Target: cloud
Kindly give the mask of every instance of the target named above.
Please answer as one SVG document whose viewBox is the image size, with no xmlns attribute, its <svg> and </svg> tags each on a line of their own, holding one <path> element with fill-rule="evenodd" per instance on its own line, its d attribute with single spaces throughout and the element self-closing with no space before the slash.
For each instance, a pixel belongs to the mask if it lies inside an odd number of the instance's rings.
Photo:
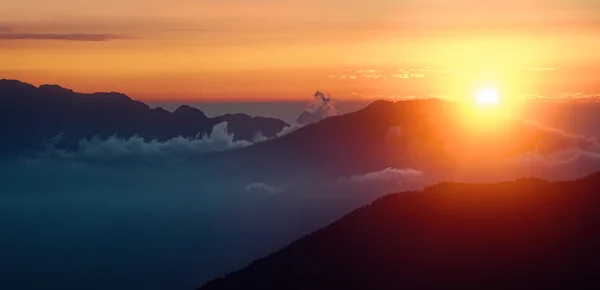
<svg viewBox="0 0 600 290">
<path fill-rule="evenodd" d="M 515 167 L 512 170 L 516 172 L 521 171 L 521 175 L 528 174 L 537 174 L 547 178 L 556 179 L 573 178 L 600 170 L 600 144 L 597 139 L 567 133 L 563 131 L 556 129 L 544 127 L 538 124 L 531 124 L 537 129 L 545 135 L 547 139 L 541 151 L 539 147 L 503 161 L 507 167 Z"/>
<path fill-rule="evenodd" d="M 262 133 L 262 132 L 258 131 L 254 136 L 252 140 L 253 143 L 258 143 L 263 142 L 269 140 L 269 138 L 265 137 Z M 284 128 L 285 130 L 285 127 Z"/>
<path fill-rule="evenodd" d="M 399 124 L 398 126 L 391 127 L 388 131 L 387 136 L 387 138 L 392 138 L 401 137 L 402 135 L 402 128 Z"/>
<path fill-rule="evenodd" d="M 77 33 L 69 34 L 47 33 L 0 33 L 0 40 L 49 40 L 72 41 L 76 41 L 99 42 L 108 41 L 127 38 L 127 37 L 121 35 L 115 34 L 93 34 Z M 0 26 L 0 31 L 8 31 L 1 28 Z"/>
<path fill-rule="evenodd" d="M 557 96 L 547 97 L 542 97 L 538 96 L 537 95 L 538 99 L 543 99 L 555 101 L 559 100 L 564 101 L 587 101 L 596 102 L 600 101 L 600 94 L 594 94 L 574 93 L 562 93 Z"/>
<path fill-rule="evenodd" d="M 298 124 L 305 125 L 315 123 L 325 118 L 333 116 L 338 115 L 338 111 L 335 107 L 335 99 L 331 98 L 331 96 L 325 94 L 319 91 L 317 91 L 314 96 L 314 101 L 310 103 L 308 107 L 299 115 L 296 121 Z"/>
<path fill-rule="evenodd" d="M 249 184 L 245 187 L 245 191 L 250 192 L 262 192 L 271 194 L 275 194 L 279 193 L 284 190 L 280 189 L 282 188 L 277 188 L 262 182 L 257 182 Z"/>
<path fill-rule="evenodd" d="M 562 180 L 576 178 L 600 170 L 600 144 L 597 139 L 585 137 L 542 125 L 532 122 L 526 122 L 529 130 L 527 138 L 534 142 L 525 142 L 523 147 L 509 156 L 490 157 L 477 160 L 478 161 L 463 164 L 462 181 L 490 181 L 489 177 L 496 181 L 524 177 L 538 177 L 553 180 Z"/>
<path fill-rule="evenodd" d="M 298 130 L 304 126 L 302 125 L 293 125 L 291 126 L 287 126 L 282 129 L 283 130 L 278 133 L 277 132 L 277 137 L 281 137 L 289 134 Z"/>
<path fill-rule="evenodd" d="M 473 182 L 478 182 L 499 181 L 525 177 L 537 177 L 552 180 L 567 180 L 581 177 L 594 172 L 600 171 L 600 152 L 595 152 L 576 150 L 565 150 L 549 154 L 542 154 L 534 152 L 528 152 L 505 159 L 493 160 L 470 167 L 463 168 L 462 176 L 459 180 Z M 448 176 L 441 176 L 441 179 L 448 179 Z"/>
<path fill-rule="evenodd" d="M 528 68 L 524 68 L 521 70 L 528 71 L 543 71 L 541 72 L 550 71 L 556 71 L 560 70 L 558 68 L 546 67 L 526 67 Z"/>
<path fill-rule="evenodd" d="M 520 155 L 527 154 L 532 154 L 542 156 L 554 156 L 564 154 L 564 152 L 600 152 L 600 144 L 597 139 L 574 134 L 558 129 L 544 126 L 532 121 L 517 121 L 510 124 L 509 131 L 502 130 L 492 134 L 474 135 L 475 137 L 462 133 L 462 137 L 456 138 L 446 139 L 444 148 L 447 155 L 453 158 L 462 165 L 471 167 L 489 163 L 500 163 Z"/>
<path fill-rule="evenodd" d="M 540 142 L 536 143 L 534 150 L 543 153 L 550 153 L 559 151 L 570 150 L 593 151 L 600 151 L 600 144 L 597 139 L 573 134 L 554 128 L 544 126 L 536 122 L 528 121 L 526 123 L 529 127 L 538 132 L 532 137 L 541 140 Z"/>
<path fill-rule="evenodd" d="M 60 158 L 75 161 L 94 163 L 120 163 L 130 161 L 142 161 L 153 164 L 177 163 L 196 155 L 211 152 L 244 147 L 251 145 L 252 143 L 245 141 L 234 141 L 234 136 L 227 131 L 227 123 L 223 122 L 214 126 L 210 135 L 205 135 L 200 138 L 191 139 L 182 137 L 178 137 L 162 142 L 155 140 L 145 140 L 143 137 L 135 136 L 125 139 L 113 136 L 105 140 L 96 137 L 89 139 L 84 139 L 80 140 L 78 148 L 74 151 L 59 150 L 50 145 L 46 151 L 37 155 L 42 158 Z"/>
<path fill-rule="evenodd" d="M 584 161 L 584 162 L 588 161 L 593 160 L 600 162 L 600 151 L 596 152 L 591 151 L 573 150 L 567 150 L 545 155 L 532 152 L 526 153 L 509 160 L 516 163 L 535 163 L 549 167 L 553 167 L 557 168 L 561 166 L 565 166 L 576 163 Z M 598 163 L 599 168 L 600 167 L 600 163 Z"/>
<path fill-rule="evenodd" d="M 332 74 L 327 77 L 331 79 L 346 80 L 355 80 L 358 78 L 354 75 L 336 74 Z"/>
<path fill-rule="evenodd" d="M 403 169 L 388 168 L 377 172 L 373 172 L 361 175 L 354 176 L 349 178 L 344 178 L 339 181 L 343 182 L 364 184 L 362 183 L 391 182 L 389 181 L 401 183 L 405 181 L 412 181 L 421 179 L 423 177 L 423 173 L 419 171 L 412 169 Z"/>
</svg>

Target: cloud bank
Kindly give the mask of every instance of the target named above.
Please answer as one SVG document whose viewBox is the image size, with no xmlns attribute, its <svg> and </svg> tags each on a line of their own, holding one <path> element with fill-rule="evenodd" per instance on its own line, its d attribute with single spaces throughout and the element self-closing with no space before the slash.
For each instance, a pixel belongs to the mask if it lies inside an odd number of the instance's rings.
<svg viewBox="0 0 600 290">
<path fill-rule="evenodd" d="M 245 187 L 245 191 L 250 192 L 262 192 L 271 194 L 275 194 L 279 193 L 283 191 L 281 188 L 278 188 L 262 182 L 256 182 L 254 183 L 249 184 Z"/>
<path fill-rule="evenodd" d="M 155 140 L 145 140 L 143 137 L 135 136 L 125 139 L 114 136 L 104 140 L 96 137 L 89 139 L 80 140 L 78 148 L 74 151 L 70 151 L 54 148 L 51 144 L 47 150 L 38 154 L 39 158 L 59 158 L 74 161 L 93 163 L 120 163 L 132 161 L 141 162 L 144 164 L 175 164 L 195 155 L 211 152 L 245 147 L 253 144 L 246 141 L 235 141 L 233 135 L 228 132 L 227 127 L 227 123 L 223 122 L 214 126 L 212 132 L 199 138 L 191 139 L 182 137 L 178 137 L 162 142 Z"/>
<path fill-rule="evenodd" d="M 388 168 L 377 172 L 371 172 L 366 174 L 354 176 L 346 179 L 341 179 L 342 182 L 356 183 L 361 184 L 367 183 L 388 182 L 392 181 L 397 182 L 412 181 L 417 180 L 423 177 L 423 173 L 419 171 L 412 169 L 405 169 Z"/>
<path fill-rule="evenodd" d="M 553 180 L 561 180 L 577 178 L 600 170 L 600 144 L 597 139 L 569 133 L 561 130 L 541 125 L 537 123 L 527 122 L 528 138 L 533 141 L 523 143 L 523 147 L 509 156 L 490 157 L 475 161 L 463 163 L 460 180 L 465 181 L 503 180 L 521 177 L 538 177 Z M 448 178 L 448 176 L 441 176 L 441 178 Z"/>
</svg>

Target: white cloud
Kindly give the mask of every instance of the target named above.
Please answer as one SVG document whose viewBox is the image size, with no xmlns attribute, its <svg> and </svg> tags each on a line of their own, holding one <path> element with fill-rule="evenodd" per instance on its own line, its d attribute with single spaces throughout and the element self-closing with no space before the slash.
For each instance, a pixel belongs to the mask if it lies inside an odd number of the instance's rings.
<svg viewBox="0 0 600 290">
<path fill-rule="evenodd" d="M 412 169 L 403 169 L 388 168 L 377 172 L 373 172 L 361 175 L 354 176 L 349 178 L 344 178 L 340 180 L 341 182 L 354 183 L 362 183 L 385 182 L 397 182 L 401 183 L 407 181 L 413 181 L 421 179 L 423 177 L 423 173 L 419 171 Z"/>
<path fill-rule="evenodd" d="M 402 136 L 402 128 L 399 124 L 398 126 L 391 127 L 388 131 L 387 136 L 387 138 L 399 137 Z"/>
<path fill-rule="evenodd" d="M 263 142 L 269 140 L 269 138 L 265 137 L 261 132 L 257 132 L 254 136 L 252 140 L 253 143 L 258 143 Z M 282 131 L 286 129 L 284 128 L 288 128 L 288 127 L 284 127 L 282 130 Z"/>
<path fill-rule="evenodd" d="M 325 94 L 319 91 L 317 91 L 314 96 L 314 101 L 310 103 L 308 107 L 298 116 L 296 122 L 301 125 L 305 125 L 315 123 L 325 118 L 333 116 L 338 115 L 338 111 L 335 106 L 335 99 L 331 98 L 331 96 Z"/>
<path fill-rule="evenodd" d="M 293 126 L 288 126 L 283 128 L 282 131 L 277 134 L 277 137 L 281 137 L 289 134 L 296 131 L 304 126 L 302 125 L 291 125 Z"/>
<path fill-rule="evenodd" d="M 194 139 L 178 137 L 163 142 L 156 140 L 146 140 L 142 137 L 136 136 L 124 139 L 113 136 L 105 140 L 96 137 L 89 139 L 84 139 L 80 140 L 78 148 L 74 151 L 68 151 L 54 148 L 52 145 L 45 151 L 39 154 L 39 157 L 44 158 L 52 157 L 59 158 L 63 158 L 75 161 L 99 163 L 117 163 L 129 161 L 144 161 L 147 163 L 177 163 L 195 155 L 212 152 L 244 147 L 251 145 L 252 143 L 245 141 L 235 141 L 234 136 L 227 131 L 227 123 L 223 122 L 214 126 L 211 133 Z"/>
<path fill-rule="evenodd" d="M 245 187 L 245 191 L 250 192 L 263 192 L 271 194 L 275 194 L 279 193 L 283 191 L 283 189 L 274 187 L 265 183 L 261 182 L 257 182 L 249 184 Z"/>
</svg>

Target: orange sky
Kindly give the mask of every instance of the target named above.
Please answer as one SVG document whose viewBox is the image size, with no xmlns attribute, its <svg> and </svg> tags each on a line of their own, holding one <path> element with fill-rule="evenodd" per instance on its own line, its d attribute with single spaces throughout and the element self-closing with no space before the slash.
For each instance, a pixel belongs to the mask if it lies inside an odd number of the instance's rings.
<svg viewBox="0 0 600 290">
<path fill-rule="evenodd" d="M 0 78 L 16 78 L 36 84 L 56 83 L 82 91 L 121 91 L 142 99 L 163 98 L 231 99 L 300 98 L 317 89 L 345 92 L 346 83 L 333 83 L 327 76 L 341 72 L 346 68 L 369 68 L 414 66 L 518 68 L 522 67 L 600 64 L 600 2 L 591 0 L 516 0 L 494 1 L 472 0 L 345 0 L 296 1 L 254 0 L 103 0 L 21 0 L 0 2 Z"/>
</svg>

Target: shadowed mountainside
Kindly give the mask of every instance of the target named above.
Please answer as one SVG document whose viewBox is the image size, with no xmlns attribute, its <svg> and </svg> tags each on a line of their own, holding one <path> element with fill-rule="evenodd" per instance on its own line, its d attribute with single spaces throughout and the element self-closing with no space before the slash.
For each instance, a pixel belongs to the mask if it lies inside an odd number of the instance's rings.
<svg viewBox="0 0 600 290">
<path fill-rule="evenodd" d="M 305 126 L 290 134 L 249 147 L 225 152 L 218 152 L 192 158 L 187 162 L 193 164 L 210 164 L 211 168 L 242 174 L 251 167 L 260 180 L 276 179 L 283 173 L 281 168 L 291 168 L 299 175 L 322 176 L 328 178 L 340 178 L 392 168 L 409 168 L 430 173 L 446 173 L 465 164 L 470 165 L 513 157 L 529 153 L 543 155 L 572 150 L 586 150 L 598 145 L 597 141 L 570 134 L 525 121 L 510 114 L 494 115 L 495 111 L 488 112 L 481 108 L 475 110 L 455 103 L 434 99 L 398 102 L 376 101 L 360 111 L 325 119 L 315 124 Z"/>
<path fill-rule="evenodd" d="M 213 118 L 209 118 L 201 111 L 185 105 L 172 112 L 159 108 L 152 109 L 145 104 L 118 93 L 105 93 L 83 94 L 54 85 L 43 85 L 38 88 L 29 84 L 13 80 L 0 80 L 0 121 L 3 125 L 0 130 L 0 134 L 5 137 L 0 147 L 4 153 L 16 152 L 27 149 L 34 150 L 38 149 L 50 139 L 60 135 L 62 139 L 55 145 L 60 148 L 75 148 L 80 139 L 97 136 L 103 139 L 113 136 L 125 138 L 137 135 L 147 140 L 154 139 L 162 141 L 177 137 L 195 138 L 200 135 L 209 134 L 217 123 L 227 122 L 229 132 L 234 135 L 234 139 L 250 141 L 259 136 L 270 138 L 275 137 L 287 124 L 280 120 L 272 118 L 252 117 L 242 114 L 226 115 Z"/>
<path fill-rule="evenodd" d="M 429 166 L 447 168 L 453 166 L 454 161 L 435 144 L 441 142 L 435 127 L 448 116 L 436 115 L 449 113 L 450 103 L 432 99 L 419 101 L 394 103 L 385 101 L 376 101 L 364 109 L 353 113 L 327 118 L 317 123 L 305 126 L 285 136 L 257 144 L 247 148 L 220 153 L 209 154 L 190 159 L 187 163 L 210 164 L 211 168 L 241 173 L 249 168 L 260 168 L 263 172 L 263 178 L 274 178 L 283 172 L 278 168 L 288 168 L 305 175 L 314 176 L 339 177 L 378 170 L 390 167 L 402 168 L 420 165 L 430 161 Z M 396 134 L 393 128 L 402 126 L 402 133 Z M 261 166 L 268 163 L 269 167 Z"/>
<path fill-rule="evenodd" d="M 420 192 L 411 192 L 389 195 L 351 213 L 329 226 L 299 240 L 279 251 L 253 263 L 245 269 L 208 283 L 199 289 L 206 290 L 267 289 L 504 289 L 595 289 L 599 286 L 600 234 L 600 172 L 580 180 L 552 183 L 537 179 L 523 179 L 513 182 L 480 185 L 447 183 L 437 185 Z"/>
</svg>

